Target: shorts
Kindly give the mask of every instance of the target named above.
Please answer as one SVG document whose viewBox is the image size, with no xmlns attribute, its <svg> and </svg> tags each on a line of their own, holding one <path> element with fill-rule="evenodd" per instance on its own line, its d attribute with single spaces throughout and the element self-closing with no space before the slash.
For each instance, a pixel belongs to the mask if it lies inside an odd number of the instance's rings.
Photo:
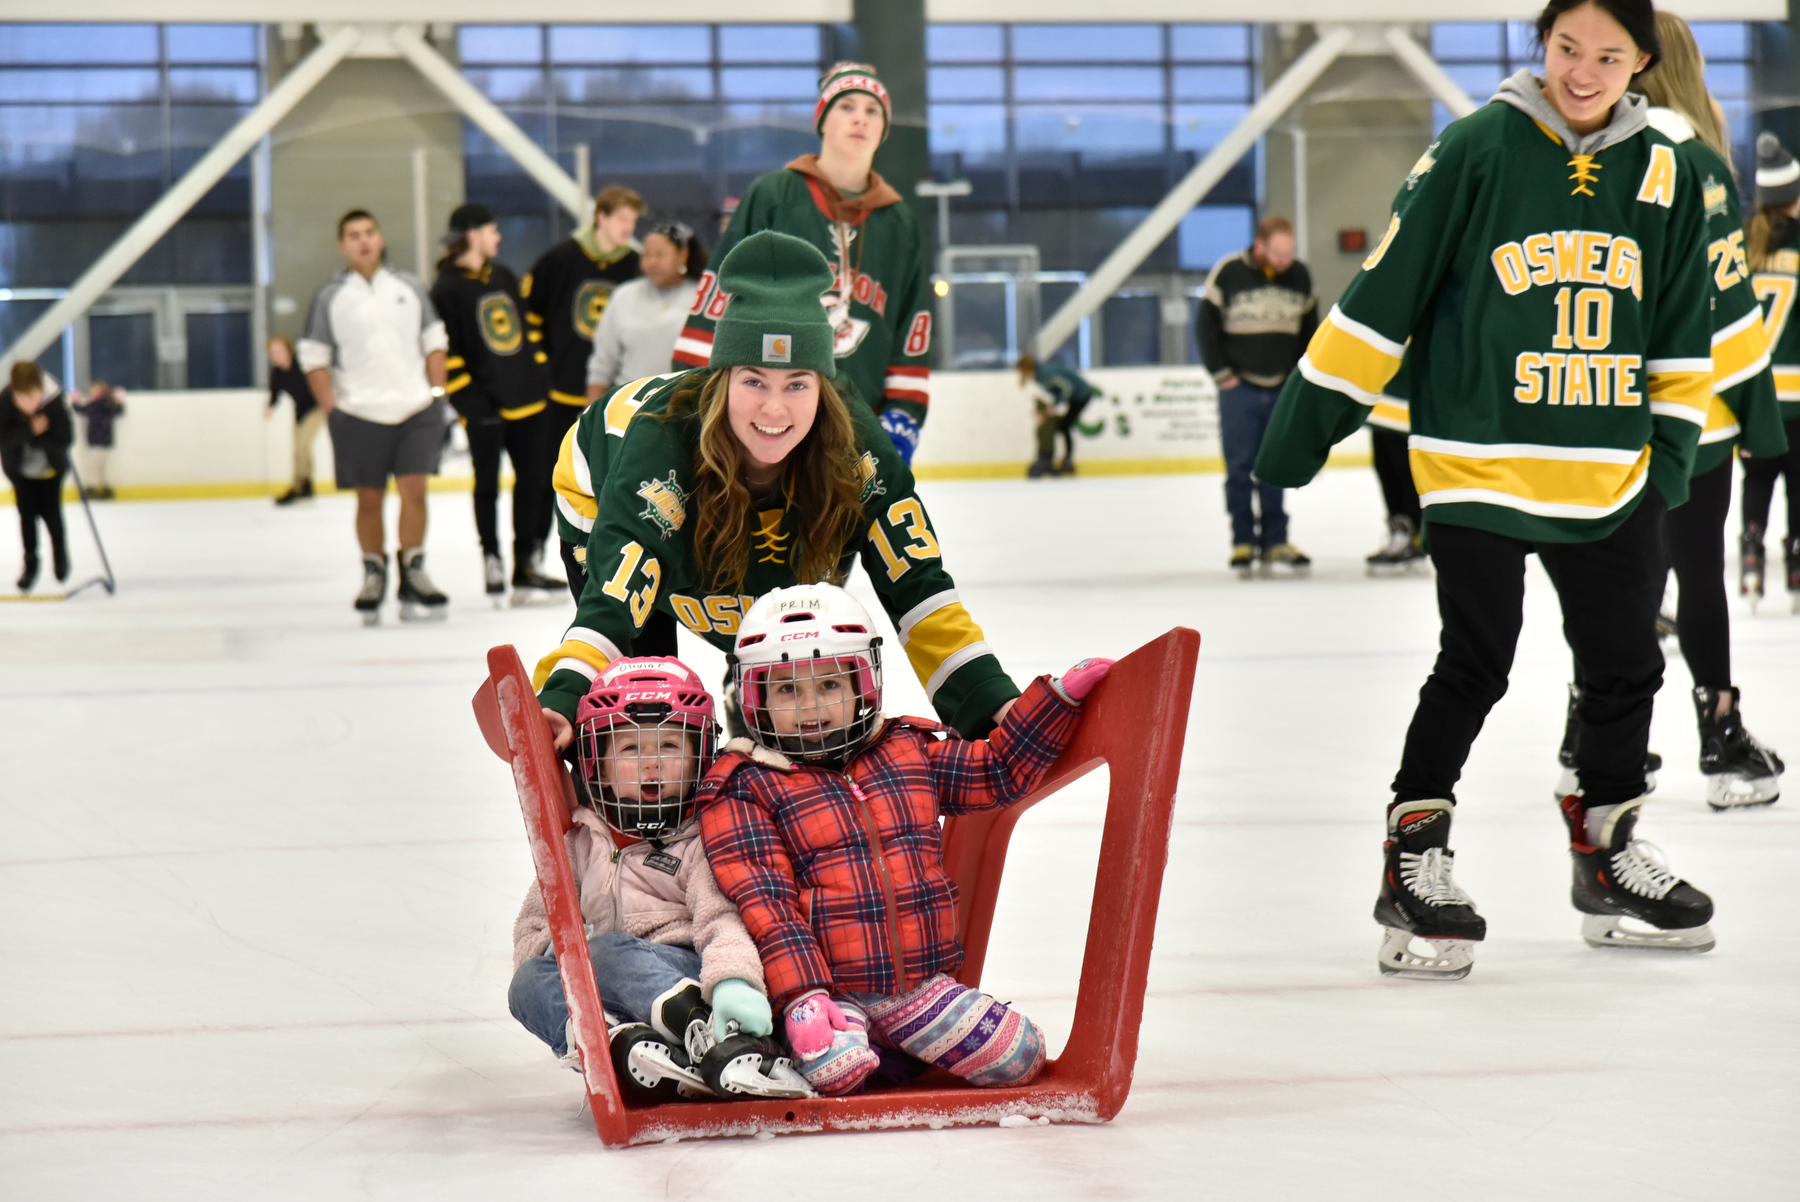
<svg viewBox="0 0 1800 1202">
<path fill-rule="evenodd" d="M 361 419 L 338 410 L 332 411 L 328 419 L 333 448 L 336 487 L 385 489 L 389 476 L 437 474 L 446 424 L 443 401 L 436 401 L 398 424 L 384 424 Z"/>
</svg>

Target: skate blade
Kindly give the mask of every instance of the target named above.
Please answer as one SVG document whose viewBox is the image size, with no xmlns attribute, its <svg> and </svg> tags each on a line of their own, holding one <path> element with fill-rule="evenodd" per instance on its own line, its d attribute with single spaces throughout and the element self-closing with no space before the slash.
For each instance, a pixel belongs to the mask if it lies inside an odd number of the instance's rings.
<svg viewBox="0 0 1800 1202">
<path fill-rule="evenodd" d="M 1383 975 L 1416 980 L 1460 980 L 1468 975 L 1472 967 L 1474 941 L 1451 939 L 1426 939 L 1399 928 L 1388 927 L 1378 957 L 1378 966 Z M 1413 949 L 1415 942 L 1430 944 L 1434 954 L 1427 955 Z"/>
<path fill-rule="evenodd" d="M 678 1090 L 687 1097 L 715 1096 L 697 1071 L 674 1061 L 668 1053 L 668 1049 L 648 1040 L 634 1045 L 627 1057 L 627 1068 L 633 1079 L 646 1089 L 653 1089 L 665 1080 L 675 1082 Z"/>
<path fill-rule="evenodd" d="M 754 1050 L 733 1058 L 719 1072 L 719 1088 L 724 1096 L 744 1096 L 774 1098 L 796 1098 L 817 1096 L 816 1092 L 786 1058 L 777 1058 L 766 1071 L 763 1067 L 763 1054 Z"/>
<path fill-rule="evenodd" d="M 1720 774 L 1709 779 L 1707 803 L 1712 810 L 1719 813 L 1729 809 L 1772 805 L 1780 796 L 1780 776 L 1745 778 L 1728 774 Z"/>
<path fill-rule="evenodd" d="M 367 627 L 378 626 L 380 622 L 380 613 L 379 609 L 359 610 L 363 626 Z"/>
<path fill-rule="evenodd" d="M 445 621 L 448 616 L 448 604 L 442 604 L 433 606 L 411 601 L 402 601 L 400 609 L 400 617 L 403 622 L 418 622 Z"/>
<path fill-rule="evenodd" d="M 508 603 L 514 608 L 557 604 L 563 595 L 545 590 L 514 588 Z"/>
<path fill-rule="evenodd" d="M 1626 927 L 1622 918 L 1604 915 L 1583 915 L 1582 937 L 1591 946 L 1598 948 L 1620 948 L 1701 953 L 1714 949 L 1716 942 L 1709 925 L 1680 929 L 1661 929 L 1645 926 Z"/>
</svg>

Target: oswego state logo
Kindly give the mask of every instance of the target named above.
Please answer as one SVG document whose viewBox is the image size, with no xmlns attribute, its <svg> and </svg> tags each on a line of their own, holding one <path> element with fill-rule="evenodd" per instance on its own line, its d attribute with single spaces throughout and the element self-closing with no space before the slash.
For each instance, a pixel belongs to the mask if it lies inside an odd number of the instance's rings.
<svg viewBox="0 0 1800 1202">
<path fill-rule="evenodd" d="M 654 479 L 642 481 L 636 493 L 649 503 L 639 518 L 652 521 L 660 530 L 665 540 L 681 528 L 685 520 L 685 504 L 688 494 L 678 485 L 676 472 L 671 470 L 666 479 Z"/>
<path fill-rule="evenodd" d="M 877 474 L 877 465 L 874 455 L 866 450 L 857 465 L 861 479 L 861 502 L 865 504 L 874 496 L 885 495 L 887 490 Z"/>
<path fill-rule="evenodd" d="M 609 301 L 613 286 L 610 281 L 592 280 L 583 284 L 576 296 L 573 307 L 573 325 L 582 338 L 592 340 L 599 321 Z"/>
<path fill-rule="evenodd" d="M 516 307 L 508 294 L 496 291 L 482 296 L 478 303 L 478 320 L 483 339 L 490 351 L 498 355 L 511 355 L 518 351 L 522 343 L 522 327 Z"/>
</svg>

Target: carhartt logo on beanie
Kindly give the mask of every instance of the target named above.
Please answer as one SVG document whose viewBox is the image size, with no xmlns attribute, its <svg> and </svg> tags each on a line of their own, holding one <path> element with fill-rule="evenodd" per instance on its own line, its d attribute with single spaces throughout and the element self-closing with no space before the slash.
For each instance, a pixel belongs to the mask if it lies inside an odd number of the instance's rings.
<svg viewBox="0 0 1800 1202">
<path fill-rule="evenodd" d="M 836 281 L 822 253 L 807 241 L 771 230 L 753 234 L 730 251 L 719 268 L 718 288 L 731 298 L 715 329 L 709 365 L 713 368 L 774 365 L 814 371 L 828 378 L 835 376 L 834 337 L 821 297 Z"/>
<path fill-rule="evenodd" d="M 1800 165 L 1784 147 L 1773 133 L 1765 131 L 1757 137 L 1756 203 L 1760 206 L 1787 206 L 1800 198 Z"/>
<path fill-rule="evenodd" d="M 820 81 L 820 96 L 815 111 L 815 130 L 821 134 L 825 115 L 837 98 L 849 92 L 864 92 L 874 97 L 881 106 L 884 122 L 882 142 L 891 129 L 892 111 L 889 95 L 872 65 L 858 62 L 839 62 L 832 65 Z"/>
</svg>

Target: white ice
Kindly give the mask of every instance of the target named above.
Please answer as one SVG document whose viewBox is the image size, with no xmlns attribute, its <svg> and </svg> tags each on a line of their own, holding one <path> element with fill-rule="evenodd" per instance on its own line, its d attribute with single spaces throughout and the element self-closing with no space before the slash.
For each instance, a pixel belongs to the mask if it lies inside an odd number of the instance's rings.
<svg viewBox="0 0 1800 1202">
<path fill-rule="evenodd" d="M 430 567 L 455 601 L 446 625 L 362 629 L 349 608 L 359 572 L 345 498 L 287 511 L 254 501 L 116 504 L 97 510 L 121 589 L 60 604 L 0 606 L 0 1196 L 9 1199 L 643 1198 L 1202 1197 L 1229 1199 L 1792 1199 L 1800 1196 L 1797 870 L 1800 800 L 1719 816 L 1704 807 L 1686 668 L 1672 655 L 1652 741 L 1668 762 L 1641 829 L 1717 901 L 1717 951 L 1691 956 L 1588 949 L 1578 937 L 1561 822 L 1551 800 L 1568 665 L 1552 593 L 1535 564 L 1513 686 L 1478 742 L 1460 791 L 1457 873 L 1491 923 L 1470 978 L 1457 984 L 1383 981 L 1374 965 L 1382 803 L 1438 631 L 1430 579 L 1367 580 L 1360 561 L 1379 541 L 1379 502 L 1371 473 L 1339 469 L 1291 497 L 1295 539 L 1318 558 L 1310 580 L 1239 581 L 1229 574 L 1218 476 L 926 484 L 923 488 L 964 599 L 1015 677 L 1058 669 L 1086 654 L 1120 655 L 1179 623 L 1204 634 L 1134 1090 L 1112 1124 L 739 1139 L 607 1152 L 597 1142 L 577 1080 L 506 1014 L 509 929 L 531 872 L 509 775 L 480 740 L 468 706 L 490 645 L 514 642 L 529 661 L 554 644 L 573 607 L 495 611 L 485 603 L 466 496 L 434 494 Z M 985 984 L 1038 1018 L 1059 1048 L 1071 1021 L 1105 786 L 1092 778 L 1028 815 L 1013 846 Z M 1751 729 L 1800 758 L 1800 618 L 1737 610 L 1733 652 Z M 924 713 L 922 692 L 900 663 L 889 673 L 891 709 Z M 78 532 L 78 575 L 94 563 Z"/>
</svg>

